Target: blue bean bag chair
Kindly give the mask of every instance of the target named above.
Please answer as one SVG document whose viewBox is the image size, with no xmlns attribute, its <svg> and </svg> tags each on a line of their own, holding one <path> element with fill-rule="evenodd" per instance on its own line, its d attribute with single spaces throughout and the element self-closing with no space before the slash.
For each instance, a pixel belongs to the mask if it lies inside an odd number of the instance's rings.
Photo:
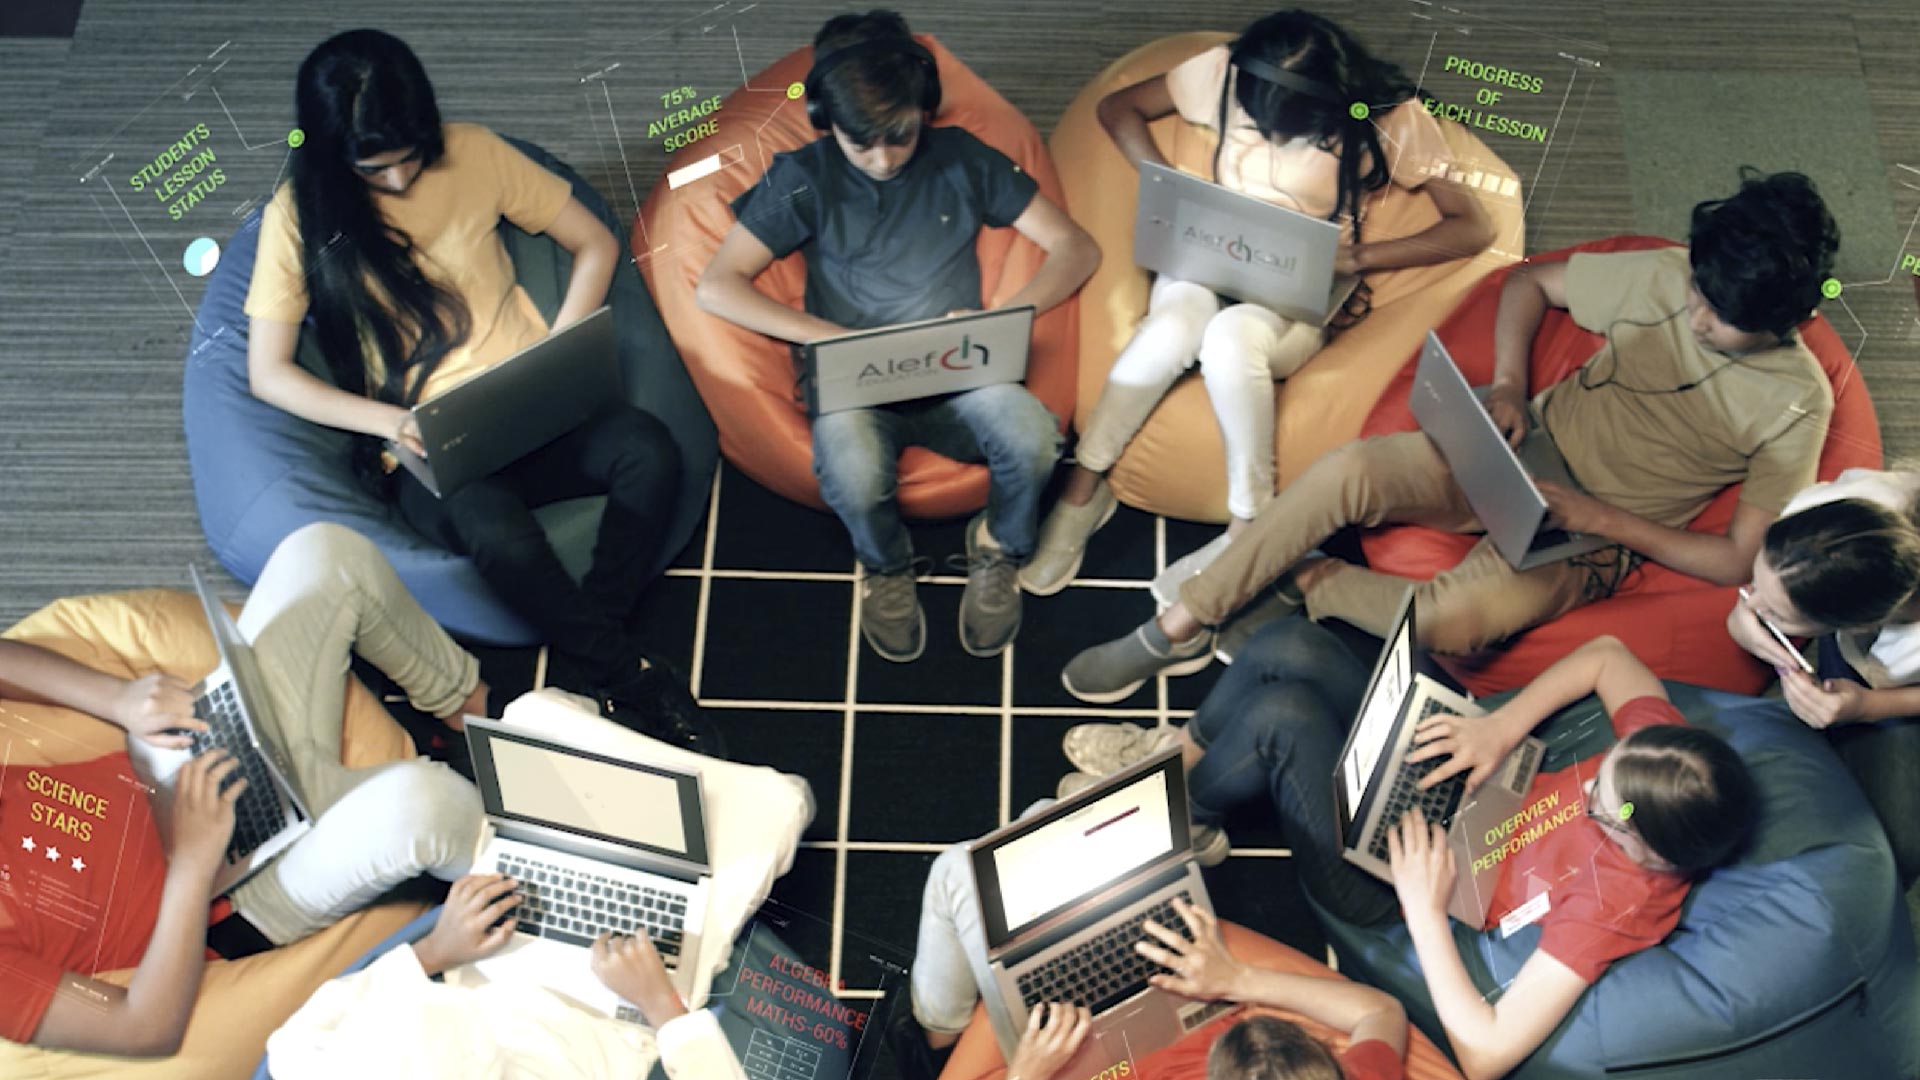
<svg viewBox="0 0 1920 1080">
<path fill-rule="evenodd" d="M 1735 865 L 1716 871 L 1691 891 L 1677 929 L 1664 943 L 1612 965 L 1540 1047 L 1508 1075 L 1516 1080 L 1623 1077 L 1639 1080 L 1750 1080 L 1759 1077 L 1887 1078 L 1920 1076 L 1920 980 L 1913 937 L 1884 834 L 1860 792 L 1824 739 L 1793 717 L 1784 703 L 1669 683 L 1668 691 L 1689 722 L 1724 735 L 1748 764 L 1761 790 L 1764 809 L 1751 849 Z M 1405 1002 L 1410 1018 L 1444 1048 L 1447 1044 L 1403 922 L 1364 927 L 1343 923 L 1314 905 L 1346 975 L 1380 987 Z M 1454 938 L 1476 984 L 1490 994 L 1500 985 L 1490 972 L 1513 973 L 1538 944 L 1538 924 L 1505 939 L 1454 923 Z M 1547 726 L 1549 770 L 1605 749 L 1614 740 L 1607 725 L 1570 722 L 1578 704 Z"/>
<path fill-rule="evenodd" d="M 246 367 L 248 321 L 242 307 L 251 281 L 260 218 L 256 210 L 235 233 L 209 280 L 195 320 L 184 376 L 183 411 L 191 474 L 203 529 L 214 555 L 238 578 L 252 584 L 280 539 L 314 520 L 343 523 L 371 538 L 384 551 L 413 595 L 448 630 L 469 640 L 504 645 L 535 644 L 539 635 L 495 596 L 470 561 L 419 535 L 397 512 L 368 493 L 350 474 L 347 433 L 307 422 L 251 396 Z M 664 422 L 676 439 L 684 466 L 680 498 L 656 573 L 686 544 L 705 507 L 718 455 L 715 427 L 688 376 L 642 280 L 629 259 L 618 264 L 610 291 L 628 399 Z M 521 283 L 549 321 L 557 311 L 570 273 L 571 256 L 548 237 L 527 234 L 503 220 L 500 229 Z M 604 499 L 597 497 L 551 503 L 537 512 L 563 562 L 578 578 L 588 562 Z M 574 195 L 606 224 L 626 249 L 625 232 L 601 196 L 567 165 L 531 144 L 509 139 L 529 157 L 572 182 Z M 298 360 L 321 378 L 328 377 L 311 334 L 302 333 Z"/>
</svg>

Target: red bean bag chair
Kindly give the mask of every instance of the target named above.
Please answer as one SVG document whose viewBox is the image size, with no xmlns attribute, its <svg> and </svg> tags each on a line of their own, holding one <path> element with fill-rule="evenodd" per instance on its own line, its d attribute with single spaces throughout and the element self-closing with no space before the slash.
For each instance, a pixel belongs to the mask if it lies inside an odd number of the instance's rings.
<svg viewBox="0 0 1920 1080">
<path fill-rule="evenodd" d="M 789 98 L 785 88 L 803 81 L 813 60 L 810 46 L 791 53 L 748 80 L 712 114 L 718 130 L 675 152 L 639 212 L 630 243 L 669 331 L 718 427 L 721 454 L 760 483 L 796 501 L 823 508 L 812 466 L 809 421 L 795 399 L 795 375 L 788 346 L 700 311 L 694 287 L 725 234 L 736 222 L 729 203 L 761 178 L 775 153 L 798 148 L 820 136 L 807 122 L 804 98 Z M 1047 197 L 1064 206 L 1063 192 L 1041 136 L 1022 114 L 929 35 L 917 37 L 937 58 L 943 101 L 934 123 L 966 129 L 1022 166 Z M 988 476 L 984 465 L 963 465 L 916 446 L 903 453 L 899 466 L 898 503 L 910 517 L 946 517 L 970 513 L 985 504 Z M 1057 418 L 1067 418 L 1073 409 L 1077 339 L 1077 299 L 1070 299 L 1035 320 L 1026 385 Z M 978 241 L 983 297 L 988 304 L 1001 303 L 1030 281 L 1045 252 L 1012 229 L 985 228 Z M 796 253 L 775 262 L 755 282 L 762 291 L 797 309 L 803 305 L 805 258 Z M 673 187 L 673 171 L 718 154 L 724 164 L 711 174 Z"/>
<path fill-rule="evenodd" d="M 1301 975 L 1345 979 L 1330 968 L 1288 946 L 1230 922 L 1220 920 L 1221 934 L 1230 954 L 1251 965 Z M 983 1007 L 977 1005 L 971 1020 L 940 1075 L 940 1080 L 1001 1080 L 1007 1075 L 1005 1062 Z M 1410 1028 L 1405 1075 L 1410 1080 L 1458 1080 L 1461 1076 L 1446 1056 L 1422 1031 Z M 1262 1012 L 1293 1021 L 1338 1052 L 1346 1048 L 1346 1035 L 1289 1011 L 1254 1006 L 1248 1012 Z"/>
<path fill-rule="evenodd" d="M 1440 659 L 1475 694 L 1486 694 L 1521 686 L 1576 646 L 1602 633 L 1618 636 L 1660 677 L 1745 694 L 1759 693 L 1773 677 L 1768 669 L 1735 645 L 1723 628 L 1725 618 L 1736 598 L 1736 588 L 1715 586 L 1647 560 L 1614 597 L 1585 606 L 1515 637 L 1500 650 L 1469 656 Z M 1834 388 L 1834 411 L 1818 469 L 1820 479 L 1830 479 L 1848 467 L 1881 467 L 1882 447 L 1877 420 L 1864 381 L 1839 336 L 1824 316 L 1816 314 L 1797 329 L 1820 362 Z M 1361 543 L 1370 567 L 1422 580 L 1456 564 L 1479 539 L 1415 526 L 1395 526 L 1367 532 Z M 1492 381 L 1494 317 L 1507 269 L 1486 278 L 1437 329 L 1471 384 Z M 1533 343 L 1529 385 L 1533 393 L 1571 374 L 1602 345 L 1603 336 L 1580 329 L 1565 310 L 1550 309 Z M 1418 429 L 1408 407 L 1417 352 L 1378 399 L 1362 431 L 1367 436 Z M 1672 240 L 1624 235 L 1533 257 L 1533 261 L 1563 260 L 1575 252 L 1608 252 L 1674 246 Z M 1738 501 L 1738 484 L 1719 493 L 1688 526 L 1693 531 L 1721 533 L 1729 524 Z"/>
</svg>

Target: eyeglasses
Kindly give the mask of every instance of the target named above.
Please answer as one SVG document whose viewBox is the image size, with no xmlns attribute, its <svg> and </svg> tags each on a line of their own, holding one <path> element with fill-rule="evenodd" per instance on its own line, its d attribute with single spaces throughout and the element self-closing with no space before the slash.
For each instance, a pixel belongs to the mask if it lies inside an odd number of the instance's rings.
<svg viewBox="0 0 1920 1080">
<path fill-rule="evenodd" d="M 384 164 L 374 165 L 363 164 L 359 162 L 352 162 L 351 167 L 362 176 L 369 177 L 374 177 L 389 169 L 419 160 L 422 155 L 422 147 L 414 146 L 403 156 L 393 161 Z"/>
<path fill-rule="evenodd" d="M 1635 834 L 1627 823 L 1632 814 L 1632 803 L 1624 803 L 1620 806 L 1611 810 L 1601 810 L 1600 803 L 1597 776 L 1591 790 L 1587 793 L 1585 815 L 1604 829 L 1619 836 L 1630 836 Z"/>
</svg>

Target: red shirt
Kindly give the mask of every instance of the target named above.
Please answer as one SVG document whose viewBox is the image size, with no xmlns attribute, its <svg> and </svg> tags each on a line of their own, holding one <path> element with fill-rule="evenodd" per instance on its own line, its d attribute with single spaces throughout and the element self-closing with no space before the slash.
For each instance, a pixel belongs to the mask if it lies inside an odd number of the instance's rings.
<svg viewBox="0 0 1920 1080">
<path fill-rule="evenodd" d="M 1150 1055 L 1139 1062 L 1129 1080 L 1205 1080 L 1208 1055 L 1214 1042 L 1243 1017 L 1231 1016 L 1213 1022 L 1193 1031 L 1177 1042 Z M 1404 1062 L 1386 1043 L 1378 1040 L 1369 1040 L 1351 1045 L 1347 1050 L 1334 1056 L 1346 1080 L 1403 1080 Z"/>
<path fill-rule="evenodd" d="M 1497 858 L 1504 864 L 1484 929 L 1497 929 L 1507 914 L 1546 893 L 1539 948 L 1560 961 L 1588 983 L 1595 982 L 1611 962 L 1660 942 L 1675 928 L 1690 882 L 1683 875 L 1649 870 L 1631 861 L 1600 825 L 1587 816 L 1585 784 L 1596 775 L 1602 755 L 1596 755 L 1557 772 L 1537 774 L 1521 811 L 1487 836 L 1469 841 L 1474 859 Z M 1649 696 L 1626 702 L 1611 716 L 1615 734 L 1622 738 L 1639 729 L 1660 724 L 1685 724 L 1683 716 L 1665 699 Z"/>
<path fill-rule="evenodd" d="M 148 802 L 124 751 L 80 763 L 51 766 L 12 766 L 0 770 L 0 970 L 6 990 L 0 993 L 0 1037 L 22 1044 L 31 1040 L 65 971 L 93 974 L 138 965 L 155 925 L 165 876 L 165 857 Z"/>
</svg>

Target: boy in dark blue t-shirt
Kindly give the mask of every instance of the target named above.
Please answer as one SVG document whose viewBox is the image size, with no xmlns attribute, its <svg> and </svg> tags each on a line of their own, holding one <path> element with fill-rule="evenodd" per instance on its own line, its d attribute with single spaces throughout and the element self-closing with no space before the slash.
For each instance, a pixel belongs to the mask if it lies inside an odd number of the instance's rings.
<svg viewBox="0 0 1920 1080">
<path fill-rule="evenodd" d="M 1014 227 L 1048 253 L 1032 280 L 1003 306 L 1033 305 L 1043 312 L 1069 297 L 1098 266 L 1099 248 L 1016 164 L 960 128 L 930 126 L 941 97 L 935 61 L 895 12 L 876 11 L 830 19 L 815 37 L 807 114 L 817 129 L 832 133 L 796 151 L 776 155 L 763 180 L 733 203 L 737 221 L 703 274 L 696 294 L 703 309 L 768 336 L 800 342 L 983 307 L 975 243 L 981 226 Z M 967 582 L 960 613 L 961 643 L 974 656 L 1001 653 L 1019 628 L 1021 601 L 1015 574 L 1036 544 L 1038 500 L 1059 454 L 1059 424 L 1024 386 L 1001 384 L 931 399 L 830 413 L 813 421 L 814 468 L 824 498 L 846 525 L 862 568 L 862 633 L 878 655 L 899 662 L 917 658 L 925 643 L 925 618 L 916 594 L 913 551 L 895 499 L 898 455 L 917 444 L 961 461 L 986 461 L 992 474 L 988 507 L 967 526 Z M 805 253 L 808 270 L 803 313 L 755 290 L 752 280 L 774 260 L 797 250 Z"/>
</svg>

